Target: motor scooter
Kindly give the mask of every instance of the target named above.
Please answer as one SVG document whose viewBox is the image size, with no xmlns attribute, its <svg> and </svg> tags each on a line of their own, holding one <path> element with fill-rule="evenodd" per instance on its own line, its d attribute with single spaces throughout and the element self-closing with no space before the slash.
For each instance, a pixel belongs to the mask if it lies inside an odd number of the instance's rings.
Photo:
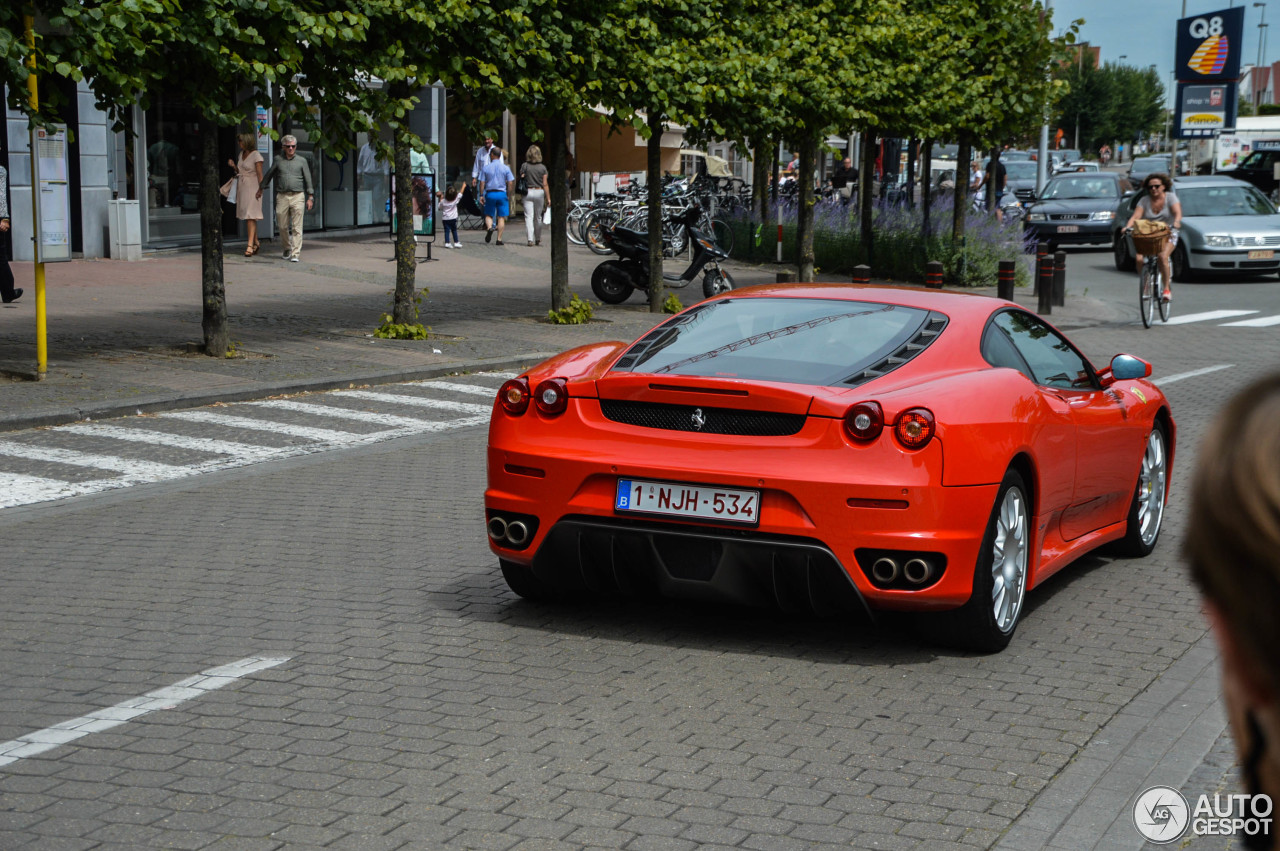
<svg viewBox="0 0 1280 851">
<path fill-rule="evenodd" d="M 627 300 L 635 290 L 647 293 L 650 271 L 648 233 L 617 226 L 603 228 L 602 238 L 618 257 L 604 261 L 593 271 L 591 283 L 593 293 L 605 304 L 619 304 Z M 663 279 L 667 288 L 678 289 L 687 287 L 701 272 L 704 298 L 734 289 L 733 277 L 718 264 L 729 256 L 710 236 L 696 227 L 702 211 L 696 205 L 668 220 L 682 227 L 693 249 L 693 257 L 688 267 L 678 275 L 664 274 Z"/>
</svg>

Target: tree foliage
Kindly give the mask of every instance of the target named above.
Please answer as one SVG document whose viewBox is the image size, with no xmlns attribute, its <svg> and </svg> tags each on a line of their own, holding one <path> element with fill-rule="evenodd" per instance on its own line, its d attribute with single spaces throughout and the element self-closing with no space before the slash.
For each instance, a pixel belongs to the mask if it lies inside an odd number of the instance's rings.
<svg viewBox="0 0 1280 851">
<path fill-rule="evenodd" d="M 1080 149 L 1096 150 L 1102 145 L 1118 141 L 1128 143 L 1160 130 L 1165 122 L 1165 89 L 1156 71 L 1152 68 L 1142 69 L 1110 62 L 1098 69 L 1088 62 L 1069 62 L 1056 67 L 1055 76 L 1069 85 L 1069 91 L 1058 103 L 1055 119 L 1068 138 L 1074 140 L 1075 127 L 1079 127 Z"/>
</svg>

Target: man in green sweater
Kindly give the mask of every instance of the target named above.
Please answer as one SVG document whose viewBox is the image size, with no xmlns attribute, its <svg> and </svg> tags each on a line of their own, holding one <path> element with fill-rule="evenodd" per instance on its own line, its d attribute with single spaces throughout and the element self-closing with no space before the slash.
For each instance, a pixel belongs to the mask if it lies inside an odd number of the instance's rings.
<svg viewBox="0 0 1280 851">
<path fill-rule="evenodd" d="M 310 211 L 314 203 L 314 192 L 309 163 L 305 158 L 297 156 L 297 140 L 292 134 L 281 137 L 283 155 L 275 158 L 271 166 L 263 176 L 257 192 L 257 198 L 261 199 L 263 192 L 261 187 L 277 176 L 275 201 L 278 230 L 283 248 L 283 258 L 293 262 L 299 262 L 305 201 L 305 210 Z"/>
</svg>

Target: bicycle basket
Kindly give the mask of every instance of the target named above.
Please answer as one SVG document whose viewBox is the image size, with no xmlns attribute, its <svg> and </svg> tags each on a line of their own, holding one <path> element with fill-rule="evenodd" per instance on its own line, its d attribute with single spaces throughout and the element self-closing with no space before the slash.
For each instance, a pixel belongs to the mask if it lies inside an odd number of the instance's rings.
<svg viewBox="0 0 1280 851">
<path fill-rule="evenodd" d="M 1160 254 L 1169 238 L 1170 231 L 1164 223 L 1145 220 L 1140 220 L 1136 225 L 1132 234 L 1133 243 L 1136 253 L 1146 255 Z"/>
</svg>

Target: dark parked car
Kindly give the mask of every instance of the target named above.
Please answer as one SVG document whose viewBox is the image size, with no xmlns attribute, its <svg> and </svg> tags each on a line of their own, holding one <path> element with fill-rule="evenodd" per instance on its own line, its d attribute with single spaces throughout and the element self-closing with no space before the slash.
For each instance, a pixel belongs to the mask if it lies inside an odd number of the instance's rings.
<svg viewBox="0 0 1280 851">
<path fill-rule="evenodd" d="M 1039 242 L 1046 242 L 1053 248 L 1060 244 L 1108 244 L 1112 238 L 1112 222 L 1117 206 L 1124 195 L 1133 189 L 1124 175 L 1110 172 L 1070 173 L 1054 177 L 1046 185 L 1044 190 L 1028 208 L 1025 231 Z"/>
<path fill-rule="evenodd" d="M 1154 156 L 1152 157 L 1140 157 L 1133 160 L 1129 172 L 1129 178 L 1135 188 L 1140 188 L 1143 180 L 1150 174 L 1157 173 L 1171 174 L 1171 160 L 1169 156 Z"/>
<path fill-rule="evenodd" d="M 1280 271 L 1280 215 L 1275 206 L 1255 187 L 1225 175 L 1180 177 L 1174 180 L 1174 191 L 1182 207 L 1182 225 L 1178 244 L 1171 258 L 1173 278 L 1180 281 L 1192 275 L 1214 272 L 1221 274 L 1262 274 Z M 1131 271 L 1135 267 L 1132 241 L 1119 235 L 1142 193 L 1123 198 L 1117 208 L 1112 223 L 1116 269 Z"/>
<path fill-rule="evenodd" d="M 1272 194 L 1277 188 L 1278 183 L 1275 174 L 1275 167 L 1280 164 L 1280 142 L 1266 140 L 1255 143 L 1255 149 L 1234 168 L 1220 170 L 1220 174 L 1232 177 L 1249 183 L 1257 187 L 1265 194 Z"/>
<path fill-rule="evenodd" d="M 1026 204 L 1034 200 L 1035 196 L 1038 164 L 1029 160 L 1006 160 L 1002 154 L 1001 161 L 1006 169 L 1006 192 L 1012 192 L 1021 203 Z"/>
</svg>

